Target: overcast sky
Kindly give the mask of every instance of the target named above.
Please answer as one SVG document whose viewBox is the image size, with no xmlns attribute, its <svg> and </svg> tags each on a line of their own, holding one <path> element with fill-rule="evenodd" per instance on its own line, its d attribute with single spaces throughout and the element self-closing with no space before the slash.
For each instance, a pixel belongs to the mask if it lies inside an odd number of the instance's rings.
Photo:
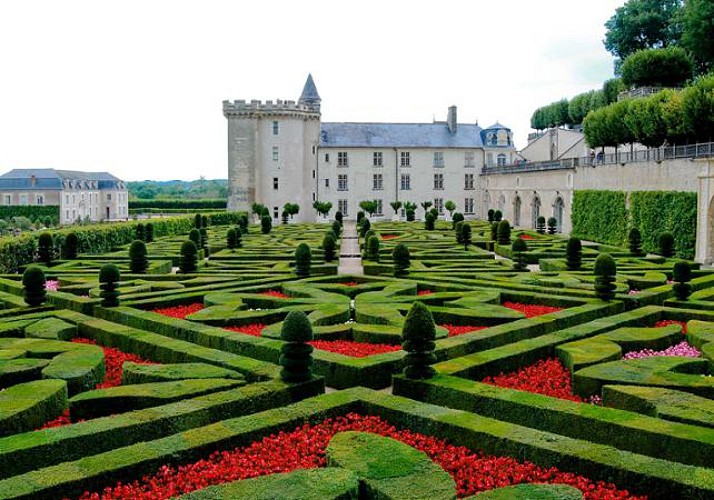
<svg viewBox="0 0 714 500">
<path fill-rule="evenodd" d="M 428 122 L 445 119 L 448 105 L 457 105 L 459 122 L 486 126 L 498 121 L 512 128 L 518 149 L 526 145 L 530 116 L 536 107 L 601 86 L 612 74 L 612 57 L 603 49 L 604 24 L 625 1 L 605 0 L 501 0 L 492 2 L 447 0 L 423 2 L 387 0 L 335 1 L 143 1 L 7 0 L 0 4 L 0 174 L 14 168 L 45 167 L 110 172 L 125 180 L 223 178 L 227 176 L 226 121 L 222 114 L 222 99 L 297 99 L 308 73 L 312 73 L 322 100 L 322 121 Z"/>
</svg>

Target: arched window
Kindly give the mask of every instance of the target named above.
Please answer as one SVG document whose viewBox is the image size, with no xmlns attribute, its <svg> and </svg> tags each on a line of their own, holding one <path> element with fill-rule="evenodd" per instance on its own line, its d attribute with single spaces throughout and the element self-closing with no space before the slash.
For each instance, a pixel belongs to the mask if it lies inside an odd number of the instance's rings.
<svg viewBox="0 0 714 500">
<path fill-rule="evenodd" d="M 557 226 L 557 232 L 562 232 L 563 223 L 564 207 L 564 202 L 561 196 L 556 198 L 554 205 L 554 216 L 557 221 L 556 228 Z"/>
<path fill-rule="evenodd" d="M 540 215 L 541 203 L 540 199 L 537 194 L 535 194 L 532 203 L 532 227 L 535 228 L 537 227 L 537 220 Z"/>
<path fill-rule="evenodd" d="M 517 227 L 521 225 L 521 199 L 517 194 L 513 203 L 513 225 Z"/>
<path fill-rule="evenodd" d="M 504 154 L 499 154 L 497 158 L 497 165 L 500 166 L 505 166 L 506 164 L 506 155 Z"/>
</svg>

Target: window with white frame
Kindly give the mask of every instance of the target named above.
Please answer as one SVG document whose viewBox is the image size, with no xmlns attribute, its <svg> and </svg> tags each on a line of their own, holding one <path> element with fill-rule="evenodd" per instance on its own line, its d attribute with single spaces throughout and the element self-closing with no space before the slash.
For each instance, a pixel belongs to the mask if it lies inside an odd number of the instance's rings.
<svg viewBox="0 0 714 500">
<path fill-rule="evenodd" d="M 338 183 L 337 190 L 340 191 L 347 191 L 348 189 L 348 178 L 347 174 L 339 174 L 338 177 Z"/>
<path fill-rule="evenodd" d="M 474 174 L 470 173 L 466 173 L 468 174 L 465 174 L 465 180 L 464 189 L 467 190 L 473 190 L 474 188 Z"/>
<path fill-rule="evenodd" d="M 436 208 L 437 209 L 439 214 L 442 215 L 444 214 L 444 202 L 443 198 L 435 198 L 434 201 L 434 208 Z"/>
<path fill-rule="evenodd" d="M 374 215 L 379 216 L 383 216 L 383 200 L 381 199 L 376 199 L 375 202 L 376 206 L 375 210 Z"/>
<path fill-rule="evenodd" d="M 274 219 L 278 219 L 279 217 L 279 207 L 275 206 L 273 208 L 273 217 Z"/>
<path fill-rule="evenodd" d="M 19 197 L 19 204 L 22 205 L 27 205 L 28 203 L 28 195 L 26 194 L 20 194 Z"/>
<path fill-rule="evenodd" d="M 373 174 L 373 190 L 383 190 L 383 174 L 379 173 L 375 173 L 377 174 Z"/>
<path fill-rule="evenodd" d="M 506 155 L 504 154 L 499 154 L 497 158 L 497 164 L 499 167 L 502 166 L 506 166 Z"/>
<path fill-rule="evenodd" d="M 347 167 L 348 165 L 348 153 L 346 152 L 338 152 L 338 167 Z"/>
<path fill-rule="evenodd" d="M 278 161 L 279 159 L 279 147 L 277 146 L 273 146 L 272 149 L 272 160 L 274 161 Z"/>
<path fill-rule="evenodd" d="M 400 166 L 405 167 L 409 167 L 410 165 L 410 152 L 408 151 L 404 151 L 400 152 Z"/>
<path fill-rule="evenodd" d="M 409 190 L 411 189 L 410 184 L 410 174 L 401 174 L 400 179 L 400 186 L 401 190 Z"/>
<path fill-rule="evenodd" d="M 11 205 L 12 203 L 12 196 L 10 195 L 4 195 L 4 204 L 7 205 Z"/>
<path fill-rule="evenodd" d="M 435 151 L 433 154 L 433 166 L 436 167 L 444 167 L 444 153 L 441 151 Z"/>
<path fill-rule="evenodd" d="M 348 217 L 348 204 L 346 199 L 339 199 L 338 202 L 338 211 L 340 211 L 344 217 Z"/>
<path fill-rule="evenodd" d="M 272 131 L 273 135 L 279 135 L 279 122 L 277 121 L 273 121 L 272 124 Z"/>
<path fill-rule="evenodd" d="M 475 165 L 475 152 L 471 151 L 466 151 L 464 154 L 464 166 L 467 167 L 474 167 Z"/>
<path fill-rule="evenodd" d="M 44 196 L 42 195 L 36 195 L 36 204 L 39 205 L 43 205 L 44 203 Z"/>
<path fill-rule="evenodd" d="M 381 152 L 373 152 L 373 166 L 378 167 L 384 166 L 383 165 L 383 153 Z"/>
<path fill-rule="evenodd" d="M 464 201 L 464 213 L 467 214 L 473 214 L 474 212 L 474 199 L 472 198 L 465 198 Z"/>
<path fill-rule="evenodd" d="M 437 190 L 443 190 L 444 188 L 444 177 L 443 173 L 435 173 L 434 176 L 434 189 Z"/>
</svg>

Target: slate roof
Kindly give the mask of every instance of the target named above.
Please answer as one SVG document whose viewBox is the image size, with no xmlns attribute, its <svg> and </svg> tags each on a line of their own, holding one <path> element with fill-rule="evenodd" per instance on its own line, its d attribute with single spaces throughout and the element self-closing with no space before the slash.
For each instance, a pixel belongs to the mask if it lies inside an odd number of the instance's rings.
<svg viewBox="0 0 714 500">
<path fill-rule="evenodd" d="M 311 74 L 309 74 L 306 81 L 300 97 L 298 102 L 305 103 L 319 103 L 321 100 L 316 88 L 314 81 Z"/>
<path fill-rule="evenodd" d="M 455 134 L 450 133 L 446 124 L 441 122 L 417 124 L 407 123 L 358 123 L 343 122 L 339 123 L 321 123 L 320 147 L 365 147 L 382 148 L 386 147 L 441 148 L 482 148 L 481 128 L 477 125 L 471 124 L 458 124 Z"/>
<path fill-rule="evenodd" d="M 97 180 L 99 189 L 113 188 L 120 179 L 107 172 L 86 172 L 63 170 L 57 170 L 49 168 L 40 168 L 38 169 L 14 169 L 0 176 L 0 190 L 39 190 L 46 189 L 50 190 L 54 189 L 61 190 L 62 186 L 63 180 Z M 35 176 L 35 184 L 31 185 L 31 177 Z"/>
</svg>

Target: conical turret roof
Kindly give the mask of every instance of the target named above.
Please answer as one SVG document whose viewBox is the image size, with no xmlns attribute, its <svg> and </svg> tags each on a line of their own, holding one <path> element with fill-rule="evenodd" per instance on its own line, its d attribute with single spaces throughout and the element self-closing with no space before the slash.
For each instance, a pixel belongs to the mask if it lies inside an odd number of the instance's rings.
<svg viewBox="0 0 714 500">
<path fill-rule="evenodd" d="M 315 104 L 319 104 L 321 100 L 316 88 L 314 81 L 311 74 L 309 74 L 306 81 L 300 97 L 299 99 L 299 103 L 308 105 Z"/>
</svg>

